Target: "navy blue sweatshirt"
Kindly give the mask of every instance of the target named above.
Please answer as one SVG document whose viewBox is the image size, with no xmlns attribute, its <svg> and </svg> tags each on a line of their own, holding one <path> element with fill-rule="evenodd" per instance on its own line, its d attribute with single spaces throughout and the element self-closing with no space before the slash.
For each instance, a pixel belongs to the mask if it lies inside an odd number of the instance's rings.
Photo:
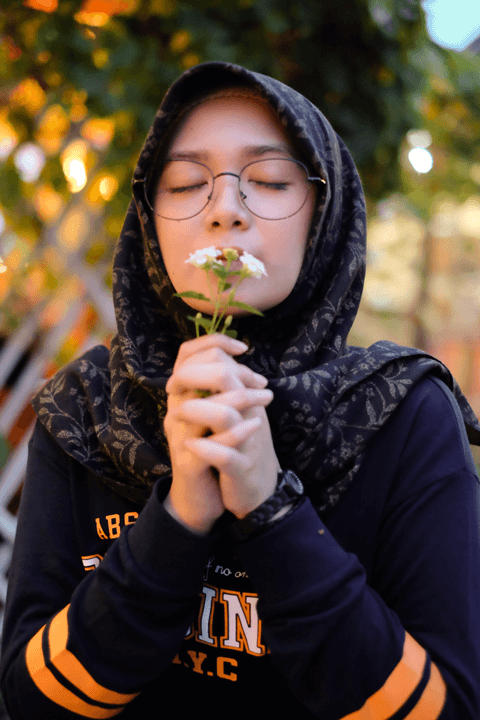
<svg viewBox="0 0 480 720">
<path fill-rule="evenodd" d="M 356 479 L 323 522 L 313 508 L 314 489 L 310 489 L 292 514 L 255 537 L 236 546 L 223 522 L 213 535 L 197 536 L 176 522 L 162 507 L 170 483 L 159 481 L 144 509 L 113 493 L 99 478 L 65 454 L 38 423 L 32 440 L 9 582 L 2 652 L 1 689 L 12 720 L 95 718 L 156 718 L 166 714 L 199 718 L 223 718 L 225 714 L 282 717 L 363 720 L 478 720 L 480 713 L 480 582 L 479 483 L 460 413 L 451 393 L 440 381 L 425 378 L 410 392 L 371 443 Z"/>
</svg>

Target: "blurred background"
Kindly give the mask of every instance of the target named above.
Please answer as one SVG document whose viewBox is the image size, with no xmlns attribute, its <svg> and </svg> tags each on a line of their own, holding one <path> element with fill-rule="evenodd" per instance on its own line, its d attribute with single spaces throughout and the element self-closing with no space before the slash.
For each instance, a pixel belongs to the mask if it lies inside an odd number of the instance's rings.
<svg viewBox="0 0 480 720">
<path fill-rule="evenodd" d="M 141 145 L 165 90 L 182 71 L 202 61 L 221 60 L 241 64 L 284 81 L 311 99 L 325 114 L 351 150 L 363 180 L 369 211 L 368 273 L 362 305 L 350 337 L 351 344 L 368 345 L 382 338 L 421 348 L 442 359 L 449 367 L 478 415 L 480 405 L 480 2 L 474 0 L 248 0 L 2 0 L 0 19 L 0 529 L 0 608 L 3 601 L 19 498 L 34 415 L 29 403 L 34 391 L 61 366 L 97 343 L 108 344 L 116 329 L 110 291 L 112 254 L 130 197 L 131 177 Z"/>
</svg>

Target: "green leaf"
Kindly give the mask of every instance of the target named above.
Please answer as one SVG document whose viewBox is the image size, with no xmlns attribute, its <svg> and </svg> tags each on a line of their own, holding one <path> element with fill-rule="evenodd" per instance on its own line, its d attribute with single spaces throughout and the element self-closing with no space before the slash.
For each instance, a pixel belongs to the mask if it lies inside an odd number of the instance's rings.
<svg viewBox="0 0 480 720">
<path fill-rule="evenodd" d="M 263 317 L 264 315 L 262 312 L 251 306 L 247 304 L 236 301 L 232 301 L 231 300 L 230 305 L 231 306 L 237 307 L 249 312 Z"/>
<path fill-rule="evenodd" d="M 213 273 L 220 279 L 225 280 L 227 276 L 239 276 L 241 273 L 241 271 L 230 271 L 232 270 L 227 271 L 224 267 L 213 266 L 212 269 Z"/>
<path fill-rule="evenodd" d="M 238 332 L 232 329 L 230 329 L 225 332 L 226 335 L 235 339 L 236 338 L 237 338 Z"/>
<path fill-rule="evenodd" d="M 220 267 L 220 266 L 215 265 L 211 268 L 213 272 L 219 279 L 220 279 L 224 280 L 227 276 L 227 274 L 224 267 Z"/>
<path fill-rule="evenodd" d="M 211 300 L 203 295 L 203 294 L 192 291 L 184 291 L 186 292 L 179 293 L 175 293 L 174 296 L 192 298 L 206 301 L 211 302 Z"/>
<path fill-rule="evenodd" d="M 211 333 L 212 322 L 212 318 L 206 318 L 202 317 L 198 318 L 192 316 L 188 316 L 188 319 L 194 322 L 202 327 L 206 330 L 207 330 L 207 335 Z"/>
</svg>

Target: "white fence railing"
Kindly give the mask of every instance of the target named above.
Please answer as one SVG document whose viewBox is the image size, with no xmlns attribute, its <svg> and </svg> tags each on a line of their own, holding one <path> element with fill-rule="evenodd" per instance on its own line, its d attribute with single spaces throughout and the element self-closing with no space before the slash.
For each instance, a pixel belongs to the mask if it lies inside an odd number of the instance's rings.
<svg viewBox="0 0 480 720">
<path fill-rule="evenodd" d="M 8 438 L 13 430 L 17 440 L 9 453 L 5 464 L 0 469 L 0 629 L 3 621 L 3 610 L 7 588 L 7 575 L 10 564 L 16 527 L 16 515 L 12 507 L 18 504 L 12 502 L 20 492 L 25 476 L 28 445 L 35 422 L 32 411 L 26 422 L 21 420 L 34 395 L 44 382 L 46 370 L 59 349 L 68 338 L 84 312 L 91 307 L 95 309 L 103 332 L 100 336 L 89 335 L 77 354 L 82 354 L 91 347 L 102 342 L 105 335 L 115 329 L 113 306 L 109 295 L 94 278 L 91 270 L 84 267 L 76 268 L 84 286 L 84 294 L 79 296 L 65 308 L 65 312 L 58 322 L 46 332 L 42 331 L 40 319 L 46 303 L 36 308 L 5 342 L 0 352 L 0 396 L 4 400 L 0 404 L 0 436 L 8 443 Z M 10 381 L 12 374 L 17 376 L 14 381 Z M 34 349 L 30 351 L 35 338 Z M 25 362 L 23 369 L 17 370 Z"/>
</svg>

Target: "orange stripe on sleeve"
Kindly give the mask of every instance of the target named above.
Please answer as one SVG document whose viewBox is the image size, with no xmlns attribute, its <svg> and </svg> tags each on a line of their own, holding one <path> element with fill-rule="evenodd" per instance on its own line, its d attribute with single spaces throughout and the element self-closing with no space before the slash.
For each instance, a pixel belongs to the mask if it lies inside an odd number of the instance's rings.
<svg viewBox="0 0 480 720">
<path fill-rule="evenodd" d="M 430 678 L 419 700 L 412 711 L 406 716 L 405 720 L 436 720 L 439 716 L 443 708 L 446 698 L 446 685 L 436 665 L 432 661 L 431 668 Z"/>
<path fill-rule="evenodd" d="M 91 718 L 99 719 L 110 718 L 120 713 L 124 707 L 108 709 L 96 707 L 85 702 L 67 689 L 60 683 L 46 666 L 42 646 L 42 638 L 45 627 L 44 625 L 28 643 L 26 651 L 26 662 L 28 670 L 33 681 L 38 688 L 48 699 L 72 712 Z"/>
<path fill-rule="evenodd" d="M 386 720 L 399 710 L 410 696 L 422 678 L 426 660 L 426 651 L 406 632 L 403 654 L 401 659 L 388 678 L 383 686 L 369 698 L 361 709 L 344 717 L 342 720 Z M 426 716 L 421 720 L 430 720 L 430 716 Z M 432 715 L 432 720 L 436 719 L 437 715 Z"/>
<path fill-rule="evenodd" d="M 71 651 L 66 648 L 68 637 L 68 621 L 67 614 L 70 606 L 68 605 L 55 616 L 50 626 L 49 637 L 50 654 L 52 663 L 73 685 L 94 701 L 115 704 L 128 703 L 140 693 L 128 694 L 119 693 L 108 689 L 97 683 Z"/>
</svg>

